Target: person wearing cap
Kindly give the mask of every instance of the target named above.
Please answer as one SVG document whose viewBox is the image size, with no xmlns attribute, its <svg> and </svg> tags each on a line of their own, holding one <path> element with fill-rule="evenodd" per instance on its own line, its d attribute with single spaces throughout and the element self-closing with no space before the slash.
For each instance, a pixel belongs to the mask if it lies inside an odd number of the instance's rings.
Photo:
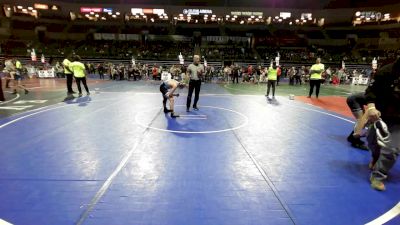
<svg viewBox="0 0 400 225">
<path fill-rule="evenodd" d="M 400 57 L 394 63 L 386 65 L 377 71 L 366 90 L 365 94 L 367 106 L 367 112 L 369 121 L 374 125 L 370 127 L 367 138 L 368 146 L 372 154 L 372 160 L 369 166 L 372 170 L 370 178 L 371 186 L 373 188 L 381 191 L 385 190 L 385 186 L 384 182 L 386 179 L 390 170 L 394 165 L 399 154 L 400 150 Z"/>
<path fill-rule="evenodd" d="M 324 64 L 321 63 L 321 59 L 317 57 L 316 64 L 312 65 L 312 66 L 310 69 L 310 87 L 308 99 L 309 97 L 310 99 L 313 93 L 314 87 L 316 87 L 316 98 L 318 98 L 322 79 L 322 73 L 324 72 L 325 68 Z"/>
</svg>

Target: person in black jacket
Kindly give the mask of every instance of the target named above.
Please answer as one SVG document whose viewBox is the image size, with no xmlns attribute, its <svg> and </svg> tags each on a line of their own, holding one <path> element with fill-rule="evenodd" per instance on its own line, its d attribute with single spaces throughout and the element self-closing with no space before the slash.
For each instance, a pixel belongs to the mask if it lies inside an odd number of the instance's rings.
<svg viewBox="0 0 400 225">
<path fill-rule="evenodd" d="M 373 125 L 369 131 L 367 138 L 368 142 L 368 146 L 372 154 L 372 160 L 369 166 L 372 170 L 370 178 L 371 186 L 373 188 L 381 191 L 385 190 L 385 186 L 383 182 L 387 177 L 389 170 L 393 167 L 400 152 L 400 58 L 393 63 L 385 66 L 378 70 L 374 77 L 371 81 L 365 93 L 367 106 L 368 119 Z"/>
</svg>

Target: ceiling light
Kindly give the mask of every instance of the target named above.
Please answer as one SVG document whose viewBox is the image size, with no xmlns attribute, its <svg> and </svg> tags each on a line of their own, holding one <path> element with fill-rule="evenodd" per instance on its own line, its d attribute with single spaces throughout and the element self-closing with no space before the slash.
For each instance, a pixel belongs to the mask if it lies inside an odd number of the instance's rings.
<svg viewBox="0 0 400 225">
<path fill-rule="evenodd" d="M 154 22 L 154 18 L 149 19 L 152 21 L 150 22 Z"/>
<path fill-rule="evenodd" d="M 91 15 L 94 15 L 94 12 L 90 12 Z"/>
<path fill-rule="evenodd" d="M 358 10 L 355 14 L 357 17 L 361 15 L 361 12 L 359 11 Z"/>
<path fill-rule="evenodd" d="M 221 18 L 216 19 L 219 21 L 221 21 Z"/>
<path fill-rule="evenodd" d="M 103 20 L 106 20 L 106 18 L 104 17 L 100 18 Z"/>
<path fill-rule="evenodd" d="M 113 18 L 116 18 L 116 15 L 112 15 Z"/>
<path fill-rule="evenodd" d="M 112 15 L 112 12 L 108 12 L 108 15 Z"/>
<path fill-rule="evenodd" d="M 23 9 L 23 7 L 21 6 L 17 6 L 18 9 Z"/>
<path fill-rule="evenodd" d="M 120 12 L 116 12 L 116 15 L 120 15 Z"/>
<path fill-rule="evenodd" d="M 251 19 L 253 18 L 248 18 L 249 21 L 253 20 Z"/>
<path fill-rule="evenodd" d="M 33 7 L 28 7 L 28 10 L 33 10 Z"/>
<path fill-rule="evenodd" d="M 183 14 L 179 14 L 180 17 L 183 17 Z"/>
<path fill-rule="evenodd" d="M 253 14 L 251 17 L 252 19 L 256 17 L 254 16 Z"/>
<path fill-rule="evenodd" d="M 277 16 L 275 16 L 275 19 L 279 19 L 279 17 Z"/>
<path fill-rule="evenodd" d="M 145 16 L 144 14 L 143 18 L 147 18 L 146 14 Z"/>
<path fill-rule="evenodd" d="M 28 10 L 26 9 L 22 9 L 22 11 L 26 13 Z"/>
<path fill-rule="evenodd" d="M 262 19 L 262 16 L 257 17 L 260 19 Z"/>
<path fill-rule="evenodd" d="M 175 17 L 173 18 L 176 20 L 179 18 Z"/>
<path fill-rule="evenodd" d="M 230 15 L 226 15 L 226 18 L 230 18 Z"/>
<path fill-rule="evenodd" d="M 292 25 L 292 22 L 289 22 L 289 25 Z"/>
<path fill-rule="evenodd" d="M 89 14 L 85 14 L 85 17 L 89 17 Z"/>
<path fill-rule="evenodd" d="M 135 18 L 139 18 L 139 15 L 136 15 Z"/>
<path fill-rule="evenodd" d="M 213 18 L 217 17 L 215 16 L 217 15 L 212 15 Z"/>
<path fill-rule="evenodd" d="M 98 18 L 100 16 L 97 14 L 94 16 Z"/>
<path fill-rule="evenodd" d="M 298 23 L 299 21 L 299 19 L 296 19 L 295 22 Z"/>
<path fill-rule="evenodd" d="M 244 24 L 244 23 L 243 19 L 240 23 L 240 24 Z"/>
<path fill-rule="evenodd" d="M 35 13 L 38 11 L 34 9 L 33 8 L 32 12 Z"/>
<path fill-rule="evenodd" d="M 259 21 L 259 18 L 254 19 L 257 21 Z"/>
</svg>

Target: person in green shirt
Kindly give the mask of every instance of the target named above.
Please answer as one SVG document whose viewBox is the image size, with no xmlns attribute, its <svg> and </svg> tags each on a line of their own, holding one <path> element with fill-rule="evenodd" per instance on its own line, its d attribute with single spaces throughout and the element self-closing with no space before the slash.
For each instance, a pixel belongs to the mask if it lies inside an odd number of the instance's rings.
<svg viewBox="0 0 400 225">
<path fill-rule="evenodd" d="M 76 55 L 73 58 L 73 63 L 72 61 L 69 65 L 69 69 L 73 74 L 73 75 L 75 78 L 77 86 L 79 92 L 79 96 L 82 96 L 81 83 L 82 82 L 86 91 L 87 95 L 90 95 L 86 80 L 87 72 L 85 66 L 81 61 L 80 63 L 81 59 L 80 56 Z"/>
<path fill-rule="evenodd" d="M 269 96 L 271 86 L 272 88 L 272 98 L 275 99 L 275 90 L 277 82 L 278 76 L 278 68 L 276 64 L 276 62 L 273 62 L 271 66 L 272 67 L 269 67 L 267 74 L 268 81 L 267 86 L 267 91 L 265 95 L 268 99 L 270 99 Z"/>
<path fill-rule="evenodd" d="M 310 89 L 308 98 L 312 98 L 311 97 L 313 93 L 314 87 L 316 87 L 316 98 L 318 98 L 319 94 L 322 77 L 322 73 L 324 72 L 325 68 L 324 64 L 321 63 L 321 59 L 317 57 L 316 64 L 312 65 L 312 66 L 310 69 Z"/>
<path fill-rule="evenodd" d="M 73 79 L 73 75 L 71 69 L 70 71 L 69 66 L 71 62 L 72 55 L 70 54 L 63 60 L 62 65 L 64 68 L 64 76 L 66 77 L 67 91 L 68 94 L 72 94 L 75 93 L 72 88 Z"/>
</svg>

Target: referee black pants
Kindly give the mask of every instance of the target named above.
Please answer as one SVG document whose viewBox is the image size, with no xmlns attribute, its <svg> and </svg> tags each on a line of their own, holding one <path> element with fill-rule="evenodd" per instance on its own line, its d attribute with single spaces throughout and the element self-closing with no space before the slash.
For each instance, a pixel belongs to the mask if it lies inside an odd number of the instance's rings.
<svg viewBox="0 0 400 225">
<path fill-rule="evenodd" d="M 190 80 L 189 85 L 189 90 L 187 100 L 187 108 L 190 108 L 191 102 L 193 91 L 195 91 L 195 95 L 193 107 L 197 107 L 197 103 L 199 99 L 199 95 L 201 86 L 201 80 Z"/>
</svg>

